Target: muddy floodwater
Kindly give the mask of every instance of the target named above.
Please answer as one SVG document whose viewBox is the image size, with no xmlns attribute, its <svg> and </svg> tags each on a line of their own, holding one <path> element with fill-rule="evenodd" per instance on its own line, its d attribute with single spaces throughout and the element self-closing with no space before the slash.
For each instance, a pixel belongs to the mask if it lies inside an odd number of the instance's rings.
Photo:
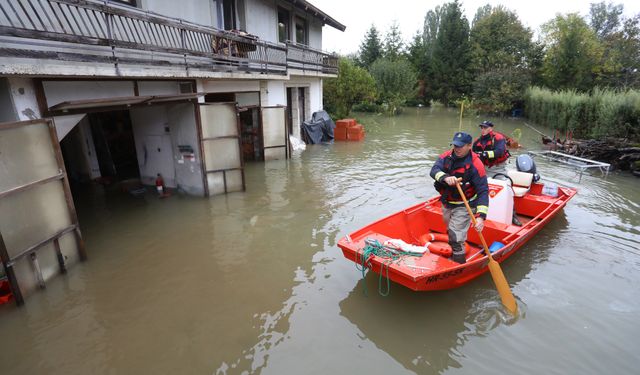
<svg viewBox="0 0 640 375">
<path fill-rule="evenodd" d="M 367 132 L 365 142 L 311 146 L 288 161 L 246 164 L 247 191 L 208 199 L 177 196 L 161 200 L 150 193 L 141 199 L 98 188 L 76 190 L 74 196 L 89 260 L 47 283 L 47 289 L 31 295 L 21 309 L 9 304 L 0 307 L 0 374 L 496 374 L 638 374 L 640 366 L 640 179 L 617 171 L 605 178 L 598 172 L 578 173 L 572 169 L 544 159 L 535 159 L 543 180 L 578 188 L 578 194 L 540 233 L 501 265 L 521 308 L 519 316 L 511 319 L 505 312 L 488 274 L 461 288 L 445 292 L 415 293 L 392 283 L 389 297 L 378 295 L 378 274 L 369 274 L 363 281 L 354 264 L 344 259 L 336 243 L 343 236 L 375 220 L 420 202 L 435 194 L 428 172 L 436 157 L 448 147 L 451 136 L 458 128 L 457 111 L 414 108 L 397 117 L 358 115 Z M 540 148 L 539 135 L 523 125 L 524 120 L 497 119 L 497 129 L 509 134 L 519 128 L 524 148 L 514 154 Z M 479 118 L 464 118 L 463 128 L 477 136 Z"/>
</svg>

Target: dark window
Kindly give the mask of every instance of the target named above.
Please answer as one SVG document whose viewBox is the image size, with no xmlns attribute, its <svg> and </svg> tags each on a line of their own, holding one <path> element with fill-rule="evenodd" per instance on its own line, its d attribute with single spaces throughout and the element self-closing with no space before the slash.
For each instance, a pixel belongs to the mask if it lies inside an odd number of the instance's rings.
<svg viewBox="0 0 640 375">
<path fill-rule="evenodd" d="M 307 45 L 308 43 L 307 26 L 306 20 L 303 19 L 299 17 L 296 17 L 295 23 L 295 27 L 296 43 L 301 44 Z"/>
<path fill-rule="evenodd" d="M 223 0 L 223 9 L 224 29 L 227 30 L 237 29 L 236 24 L 236 7 L 235 0 Z"/>
<path fill-rule="evenodd" d="M 279 42 L 284 43 L 289 39 L 289 22 L 290 24 L 289 12 L 281 8 L 278 8 L 278 38 Z"/>
<path fill-rule="evenodd" d="M 120 3 L 134 7 L 137 7 L 137 1 L 135 0 L 110 0 L 113 2 Z"/>
</svg>

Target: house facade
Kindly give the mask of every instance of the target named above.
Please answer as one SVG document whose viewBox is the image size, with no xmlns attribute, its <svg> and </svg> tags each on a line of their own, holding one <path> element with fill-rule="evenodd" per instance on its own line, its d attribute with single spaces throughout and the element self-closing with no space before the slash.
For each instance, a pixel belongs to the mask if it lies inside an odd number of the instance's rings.
<svg viewBox="0 0 640 375">
<path fill-rule="evenodd" d="M 41 231 L 53 233 L 29 248 L 27 240 L 21 250 L 11 249 L 14 242 L 7 233 L 28 238 L 29 232 L 12 231 L 13 218 L 0 218 L 0 237 L 7 245 L 0 243 L 0 252 L 5 268 L 14 266 L 12 252 L 25 259 L 39 248 L 48 246 L 58 254 L 68 252 L 58 241 L 75 232 L 77 245 L 84 253 L 68 183 L 96 181 L 107 183 L 139 180 L 146 185 L 154 185 L 160 176 L 165 186 L 191 195 L 207 196 L 245 190 L 244 163 L 289 158 L 289 135 L 300 137 L 300 123 L 322 108 L 322 79 L 337 76 L 337 56 L 322 52 L 322 30 L 324 26 L 344 30 L 345 26 L 305 0 L 2 0 L 0 4 L 0 124 L 0 143 L 16 146 L 16 154 L 29 149 L 32 166 L 42 162 L 34 145 L 51 142 L 52 156 L 58 148 L 60 173 L 52 166 L 52 177 L 25 179 L 18 176 L 28 166 L 2 172 L 6 187 L 0 183 L 0 202 L 53 181 L 64 181 L 60 191 L 71 205 L 60 205 L 60 214 L 69 226 Z M 12 134 L 21 120 L 35 124 L 44 118 L 54 120 L 43 124 L 52 128 L 50 141 L 48 131 Z M 45 280 L 56 266 L 55 255 L 43 266 L 34 263 L 21 272 L 25 278 L 36 267 Z M 13 164 L 12 156 L 0 151 L 0 163 Z M 41 194 L 28 198 L 29 203 L 41 200 L 44 208 L 47 195 Z M 52 213 L 47 222 L 56 221 Z"/>
</svg>

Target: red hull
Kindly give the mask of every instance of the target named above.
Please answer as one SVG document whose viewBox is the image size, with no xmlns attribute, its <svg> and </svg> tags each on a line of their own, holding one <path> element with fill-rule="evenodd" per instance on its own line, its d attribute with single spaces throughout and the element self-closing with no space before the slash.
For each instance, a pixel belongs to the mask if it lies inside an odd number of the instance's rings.
<svg viewBox="0 0 640 375">
<path fill-rule="evenodd" d="M 471 228 L 468 233 L 468 242 L 471 248 L 467 255 L 467 263 L 461 265 L 449 259 L 432 253 L 428 253 L 420 257 L 407 256 L 389 264 L 389 259 L 373 256 L 368 259 L 367 264 L 370 269 L 377 273 L 384 269 L 383 276 L 388 276 L 391 280 L 415 291 L 426 291 L 450 289 L 462 286 L 488 271 L 488 259 L 482 250 L 480 240 L 475 230 Z M 437 196 L 414 206 L 375 222 L 341 239 L 338 244 L 346 258 L 360 264 L 366 239 L 376 239 L 382 242 L 391 238 L 400 239 L 411 244 L 419 244 L 419 237 L 428 232 L 446 233 L 446 228 L 442 219 L 441 204 Z M 483 234 L 489 245 L 497 240 L 506 246 L 492 254 L 496 261 L 501 262 L 509 257 L 547 224 L 566 204 L 576 193 L 576 189 L 558 187 L 558 197 L 552 197 L 541 194 L 543 185 L 534 183 L 528 193 L 522 197 L 515 198 L 515 205 L 518 216 L 523 223 L 522 227 L 507 225 L 487 220 Z"/>
</svg>

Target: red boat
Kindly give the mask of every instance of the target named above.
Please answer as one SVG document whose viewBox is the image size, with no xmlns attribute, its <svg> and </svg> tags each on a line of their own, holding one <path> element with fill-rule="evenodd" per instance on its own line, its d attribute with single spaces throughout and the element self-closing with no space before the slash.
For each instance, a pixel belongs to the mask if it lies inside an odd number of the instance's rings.
<svg viewBox="0 0 640 375">
<path fill-rule="evenodd" d="M 396 242 L 406 243 L 411 252 L 417 246 L 425 246 L 425 239 L 446 240 L 446 227 L 442 218 L 441 204 L 437 196 L 425 202 L 413 206 L 373 223 L 342 238 L 338 243 L 346 258 L 370 269 L 384 277 L 415 291 L 445 290 L 462 286 L 488 271 L 488 260 L 476 230 L 471 227 L 468 233 L 466 258 L 468 263 L 460 264 L 452 261 L 445 250 L 448 245 L 444 242 L 429 244 L 429 250 L 420 255 L 409 255 L 405 252 L 394 253 L 394 249 L 399 249 Z M 500 263 L 513 254 L 547 224 L 566 204 L 577 193 L 576 189 L 532 182 L 532 174 L 510 171 L 509 175 L 513 180 L 513 188 L 503 181 L 489 179 L 490 196 L 489 213 L 482 232 L 495 260 Z M 392 257 L 382 256 L 366 251 L 367 245 L 382 245 Z M 510 224 L 514 205 L 519 219 L 523 225 L 517 226 Z M 388 240 L 395 240 L 395 244 L 389 244 Z M 366 259 L 362 258 L 366 252 Z"/>
</svg>

